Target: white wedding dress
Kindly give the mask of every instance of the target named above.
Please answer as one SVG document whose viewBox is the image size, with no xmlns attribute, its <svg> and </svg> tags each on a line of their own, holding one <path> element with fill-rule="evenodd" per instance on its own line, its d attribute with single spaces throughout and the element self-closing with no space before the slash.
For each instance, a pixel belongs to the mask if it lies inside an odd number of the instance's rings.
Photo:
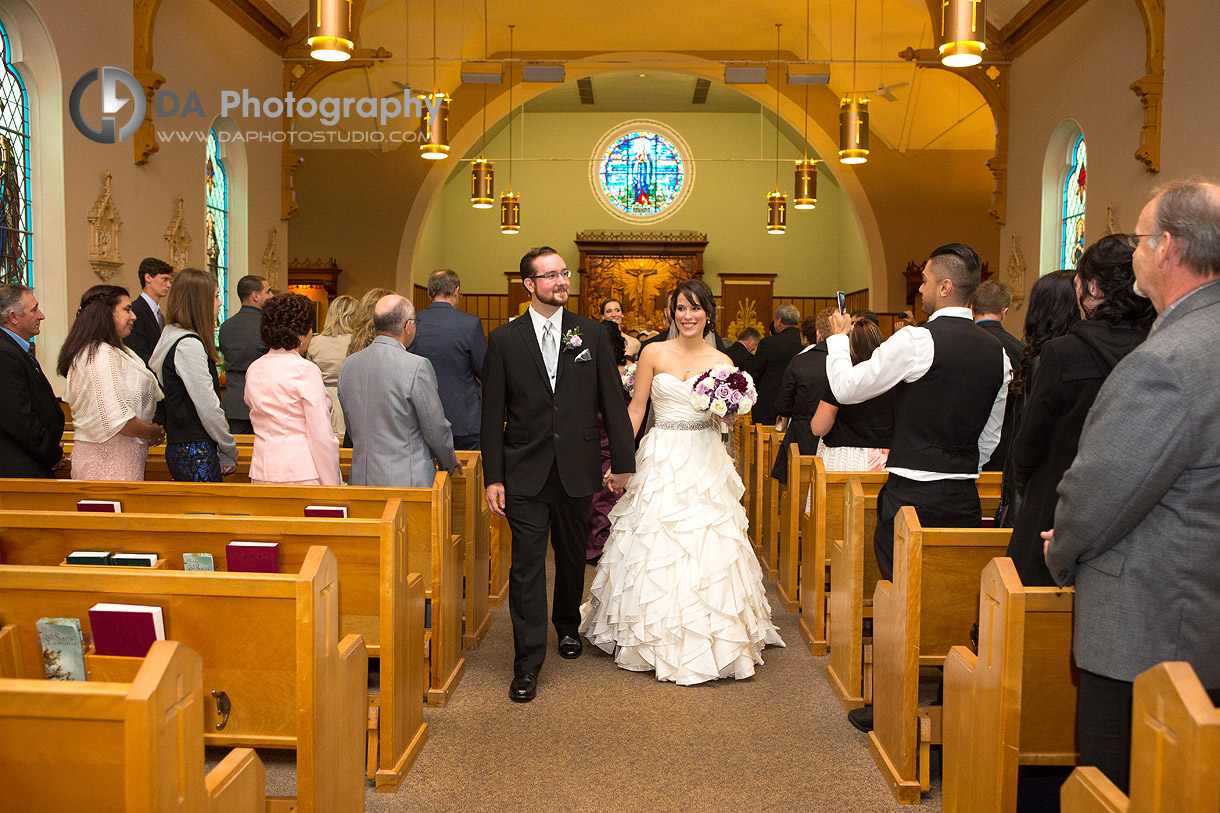
<svg viewBox="0 0 1220 813">
<path fill-rule="evenodd" d="M 643 440 L 636 456 L 637 467 L 624 495 L 609 515 L 612 526 L 591 590 L 592 598 L 582 606 L 581 635 L 614 657 L 620 667 L 635 671 L 655 670 L 657 679 L 689 685 L 724 677 L 745 678 L 753 675 L 765 645 L 785 646 L 771 620 L 759 563 L 746 536 L 747 518 L 739 500 L 745 490 L 716 429 L 690 403 L 692 383 L 661 372 L 653 378 L 651 394 L 656 423 Z"/>
</svg>

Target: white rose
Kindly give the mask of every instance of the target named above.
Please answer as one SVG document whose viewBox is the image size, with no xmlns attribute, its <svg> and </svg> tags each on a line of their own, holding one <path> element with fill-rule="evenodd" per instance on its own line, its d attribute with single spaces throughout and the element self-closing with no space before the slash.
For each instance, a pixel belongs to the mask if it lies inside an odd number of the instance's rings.
<svg viewBox="0 0 1220 813">
<path fill-rule="evenodd" d="M 695 393 L 692 398 L 692 404 L 697 410 L 706 411 L 711 407 L 711 399 L 707 394 L 699 393 Z"/>
<path fill-rule="evenodd" d="M 737 406 L 737 413 L 742 415 L 750 413 L 753 403 L 748 397 L 743 397 Z"/>
<path fill-rule="evenodd" d="M 717 399 L 710 404 L 710 411 L 718 417 L 724 417 L 728 411 L 726 404 L 722 399 Z"/>
</svg>

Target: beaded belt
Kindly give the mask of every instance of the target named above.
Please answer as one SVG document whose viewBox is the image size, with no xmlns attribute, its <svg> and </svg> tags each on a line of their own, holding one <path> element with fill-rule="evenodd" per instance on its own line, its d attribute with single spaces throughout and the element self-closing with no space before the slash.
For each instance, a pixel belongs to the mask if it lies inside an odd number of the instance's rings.
<svg viewBox="0 0 1220 813">
<path fill-rule="evenodd" d="M 677 420 L 659 419 L 654 422 L 655 428 L 669 430 L 701 430 L 711 428 L 712 425 L 710 420 Z"/>
</svg>

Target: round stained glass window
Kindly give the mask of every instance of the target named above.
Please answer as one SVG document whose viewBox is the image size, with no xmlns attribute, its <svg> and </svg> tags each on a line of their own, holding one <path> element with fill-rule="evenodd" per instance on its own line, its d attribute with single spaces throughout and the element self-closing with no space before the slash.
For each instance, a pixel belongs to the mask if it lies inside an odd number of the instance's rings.
<svg viewBox="0 0 1220 813">
<path fill-rule="evenodd" d="M 647 120 L 636 120 L 620 125 L 605 135 L 592 156 L 590 179 L 595 196 L 608 211 L 620 219 L 635 223 L 649 223 L 665 219 L 679 209 L 693 186 L 693 166 L 685 142 L 673 130 L 658 122 Z"/>
</svg>

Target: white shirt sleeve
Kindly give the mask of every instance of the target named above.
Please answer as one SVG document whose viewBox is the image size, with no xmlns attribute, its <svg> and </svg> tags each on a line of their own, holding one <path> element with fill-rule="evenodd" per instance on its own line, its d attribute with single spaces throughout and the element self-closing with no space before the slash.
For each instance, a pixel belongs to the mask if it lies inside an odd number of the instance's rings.
<svg viewBox="0 0 1220 813">
<path fill-rule="evenodd" d="M 827 337 L 827 375 L 835 398 L 842 404 L 860 403 L 887 392 L 899 383 L 916 381 L 930 370 L 934 356 L 934 344 L 931 334 L 926 328 L 909 326 L 900 330 L 879 346 L 870 359 L 853 366 L 850 357 L 848 335 L 838 334 Z"/>
<path fill-rule="evenodd" d="M 1001 351 L 1004 370 L 1002 382 L 992 406 L 990 414 L 983 430 L 979 437 L 979 472 L 988 461 L 998 445 L 1000 438 L 1004 417 L 1006 400 L 1010 383 L 1013 375 L 1010 361 L 1006 352 Z"/>
</svg>

